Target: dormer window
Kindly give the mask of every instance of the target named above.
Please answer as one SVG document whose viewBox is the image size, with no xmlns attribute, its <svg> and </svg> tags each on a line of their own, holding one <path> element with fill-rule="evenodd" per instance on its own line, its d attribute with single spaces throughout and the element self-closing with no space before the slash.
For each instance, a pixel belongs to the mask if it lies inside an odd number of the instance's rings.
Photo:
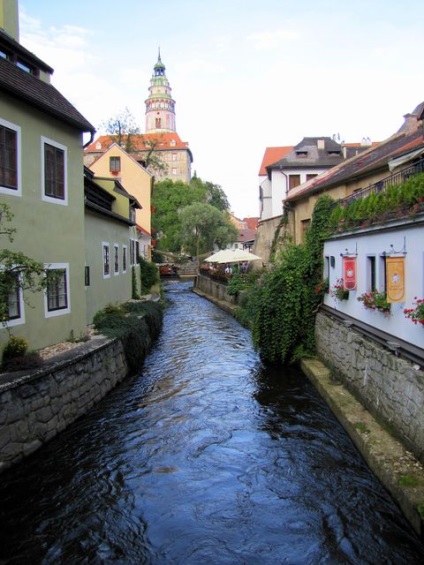
<svg viewBox="0 0 424 565">
<path fill-rule="evenodd" d="M 297 157 L 307 157 L 308 153 L 306 150 L 297 150 L 296 153 Z"/>
<path fill-rule="evenodd" d="M 172 148 L 173 147 L 177 144 L 176 143 L 174 139 L 171 139 L 169 144 Z"/>
</svg>

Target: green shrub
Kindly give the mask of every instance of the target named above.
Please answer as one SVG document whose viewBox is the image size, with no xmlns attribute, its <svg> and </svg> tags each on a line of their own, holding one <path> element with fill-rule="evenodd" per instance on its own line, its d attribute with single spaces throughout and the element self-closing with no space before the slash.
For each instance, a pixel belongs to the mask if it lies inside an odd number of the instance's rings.
<svg viewBox="0 0 424 565">
<path fill-rule="evenodd" d="M 149 292 L 152 286 L 159 282 L 159 277 L 158 270 L 157 266 L 153 263 L 144 259 L 145 258 L 140 257 L 139 260 L 140 271 L 141 285 L 142 286 L 141 291 L 143 295 Z"/>
<path fill-rule="evenodd" d="M 17 336 L 12 335 L 10 338 L 3 351 L 3 356 L 2 358 L 3 364 L 9 360 L 15 358 L 24 356 L 26 354 L 28 347 L 28 342 L 25 338 Z"/>
<path fill-rule="evenodd" d="M 96 328 L 99 332 L 111 338 L 117 338 L 121 340 L 123 344 L 127 362 L 130 372 L 134 373 L 139 370 L 153 342 L 159 335 L 162 327 L 163 315 L 163 310 L 160 303 L 146 302 L 136 301 L 138 302 L 129 302 L 119 307 L 115 306 L 109 305 L 95 315 L 93 321 Z"/>
<path fill-rule="evenodd" d="M 3 351 L 2 358 L 2 369 L 6 371 L 12 371 L 27 370 L 37 368 L 42 365 L 43 361 L 37 352 L 28 352 L 28 342 L 25 338 L 16 336 L 11 336 Z"/>
</svg>

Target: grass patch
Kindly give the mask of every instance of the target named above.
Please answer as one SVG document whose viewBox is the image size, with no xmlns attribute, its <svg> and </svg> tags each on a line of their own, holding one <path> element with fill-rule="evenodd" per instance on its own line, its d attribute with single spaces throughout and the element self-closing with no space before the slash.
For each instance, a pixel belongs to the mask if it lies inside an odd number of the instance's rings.
<svg viewBox="0 0 424 565">
<path fill-rule="evenodd" d="M 367 434 L 369 434 L 370 433 L 370 429 L 367 427 L 365 423 L 361 422 L 358 422 L 354 424 L 355 429 L 362 433 Z"/>
<path fill-rule="evenodd" d="M 409 487 L 414 487 L 418 486 L 419 482 L 417 478 L 412 476 L 406 475 L 401 475 L 398 480 L 399 485 Z"/>
</svg>

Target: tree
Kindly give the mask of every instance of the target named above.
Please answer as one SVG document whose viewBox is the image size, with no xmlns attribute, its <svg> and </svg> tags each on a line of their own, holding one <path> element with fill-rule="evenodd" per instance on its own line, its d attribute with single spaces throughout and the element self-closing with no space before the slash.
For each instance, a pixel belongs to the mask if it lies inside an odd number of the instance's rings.
<svg viewBox="0 0 424 565">
<path fill-rule="evenodd" d="M 132 141 L 132 136 L 136 134 L 140 134 L 140 129 L 137 125 L 134 117 L 126 106 L 123 112 L 102 123 L 101 125 L 105 130 L 107 134 L 114 138 L 117 144 L 129 153 L 134 152 L 135 148 Z"/>
<path fill-rule="evenodd" d="M 180 211 L 187 206 L 196 203 L 208 204 L 222 212 L 228 210 L 228 201 L 224 192 L 221 187 L 210 182 L 205 182 L 195 175 L 189 184 L 179 181 L 172 181 L 168 179 L 155 184 L 152 200 L 152 205 L 154 209 L 154 213 L 152 217 L 152 225 L 154 230 L 158 236 L 158 249 L 180 252 L 182 244 L 181 233 L 182 229 L 181 222 Z M 219 240 L 225 240 L 225 234 Z"/>
<path fill-rule="evenodd" d="M 5 324 L 9 317 L 9 298 L 17 290 L 36 292 L 46 288 L 53 274 L 44 267 L 43 263 L 34 260 L 18 251 L 12 251 L 3 247 L 0 251 L 0 322 Z M 9 242 L 13 242 L 13 234 L 17 231 L 5 223 L 12 222 L 13 214 L 7 204 L 0 203 L 0 235 L 6 236 Z"/>
<path fill-rule="evenodd" d="M 185 207 L 180 211 L 181 229 L 181 238 L 184 249 L 192 255 L 198 256 L 204 252 L 211 251 L 216 243 L 221 248 L 237 238 L 237 230 L 228 220 L 224 212 L 209 204 L 198 202 Z"/>
</svg>

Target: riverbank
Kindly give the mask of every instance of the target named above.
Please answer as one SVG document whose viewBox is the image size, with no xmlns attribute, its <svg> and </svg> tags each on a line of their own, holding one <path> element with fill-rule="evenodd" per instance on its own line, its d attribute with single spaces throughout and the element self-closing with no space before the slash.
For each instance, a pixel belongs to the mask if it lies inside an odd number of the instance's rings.
<svg viewBox="0 0 424 565">
<path fill-rule="evenodd" d="M 349 391 L 341 382 L 332 378 L 330 370 L 321 362 L 317 359 L 306 359 L 301 362 L 302 371 L 311 381 L 328 404 L 375 475 L 391 494 L 418 535 L 424 538 L 424 467 L 412 453 L 380 424 Z M 234 316 L 237 306 L 213 297 L 193 287 L 193 292 L 210 301 Z"/>
<path fill-rule="evenodd" d="M 414 529 L 420 536 L 424 537 L 424 466 L 396 438 L 380 425 L 377 421 L 347 389 L 341 382 L 332 378 L 330 370 L 321 362 L 316 359 L 306 359 L 301 362 L 301 369 L 308 377 L 328 404 L 351 438 L 371 469 L 391 494 Z"/>
</svg>

